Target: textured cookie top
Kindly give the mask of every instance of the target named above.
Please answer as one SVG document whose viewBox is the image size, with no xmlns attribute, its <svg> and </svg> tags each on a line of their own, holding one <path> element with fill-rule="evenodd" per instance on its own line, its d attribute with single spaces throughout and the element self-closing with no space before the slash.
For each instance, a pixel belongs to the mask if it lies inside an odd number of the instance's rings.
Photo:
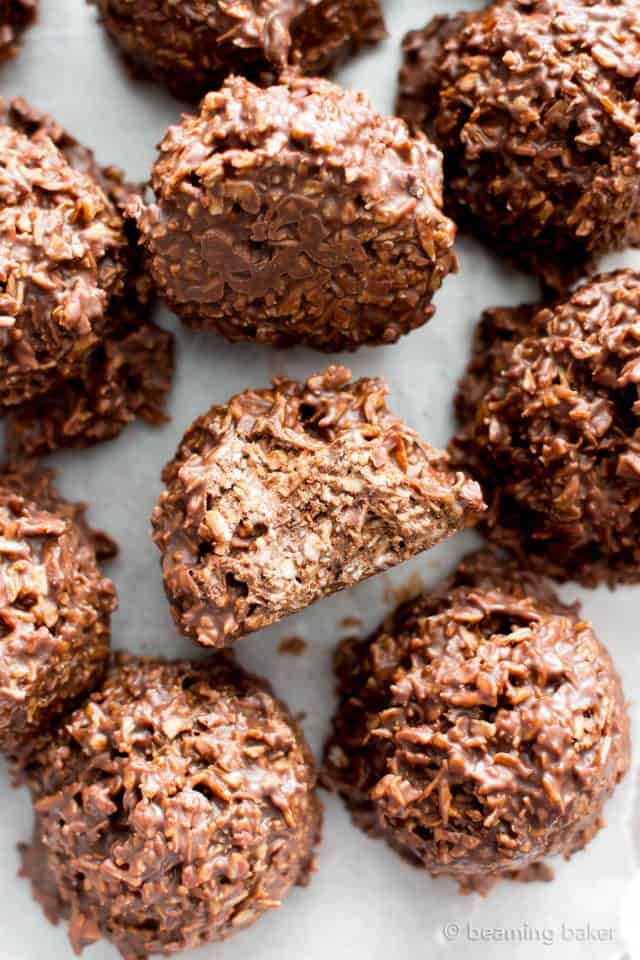
<svg viewBox="0 0 640 960">
<path fill-rule="evenodd" d="M 350 370 L 333 367 L 302 384 L 279 377 L 271 390 L 243 392 L 194 422 L 163 475 L 166 486 L 153 515 L 154 539 L 161 551 L 165 586 L 178 627 L 205 645 L 220 646 L 306 607 L 310 603 L 409 558 L 475 521 L 484 508 L 477 484 L 449 468 L 447 455 L 431 447 L 386 407 L 387 384 L 378 378 L 350 382 Z"/>
<path fill-rule="evenodd" d="M 118 654 L 101 688 L 73 713 L 32 760 L 27 772 L 36 802 L 36 844 L 44 848 L 46 869 L 31 877 L 37 893 L 53 908 L 47 890 L 55 889 L 58 909 L 69 916 L 71 941 L 76 950 L 102 936 L 112 940 L 127 959 L 191 948 L 226 937 L 277 905 L 292 884 L 306 880 L 319 830 L 321 809 L 315 795 L 315 775 L 310 752 L 290 715 L 262 683 L 225 658 L 196 663 L 140 659 Z"/>
<path fill-rule="evenodd" d="M 62 341 L 53 347 L 71 351 L 71 356 L 46 358 L 50 349 L 48 326 L 30 331 L 38 349 L 34 367 L 16 368 L 14 389 L 3 412 L 7 417 L 8 447 L 13 457 L 28 457 L 45 454 L 59 447 L 86 446 L 112 438 L 137 416 L 155 425 L 166 419 L 164 408 L 173 370 L 173 336 L 148 321 L 153 295 L 133 221 L 125 219 L 117 227 L 118 258 L 109 268 L 96 262 L 97 249 L 74 247 L 80 260 L 41 266 L 57 274 L 47 289 L 52 296 L 49 325 L 61 324 L 62 306 L 53 306 L 56 296 L 64 297 L 83 290 L 75 330 L 62 326 L 57 335 Z M 91 179 L 98 196 L 102 190 L 110 202 L 110 218 L 115 207 L 121 215 L 124 206 L 139 189 L 125 182 L 122 172 L 114 166 L 99 166 L 91 150 L 82 145 L 52 117 L 40 111 L 21 98 L 15 98 L 4 108 L 0 102 L 0 117 L 5 125 L 35 143 L 54 144 L 71 169 Z M 10 335 L 21 345 L 24 327 L 31 319 L 42 325 L 47 319 L 46 290 L 34 309 L 23 302 Z M 16 285 L 29 269 L 21 260 L 6 266 L 10 276 L 6 289 Z M 98 285 L 87 294 L 87 271 L 98 270 L 97 283 L 102 283 L 110 269 L 113 276 L 103 291 Z M 74 212 L 65 208 L 63 219 L 67 222 L 73 244 Z M 93 328 L 88 336 L 76 334 L 80 326 L 88 321 Z M 98 303 L 104 315 L 92 316 Z M 48 193 L 42 192 L 41 201 L 48 204 Z M 95 224 L 86 231 L 93 236 Z"/>
<path fill-rule="evenodd" d="M 431 298 L 446 274 L 457 266 L 452 248 L 456 227 L 442 212 L 441 154 L 422 136 L 412 137 L 403 121 L 376 113 L 367 95 L 346 91 L 324 80 L 295 79 L 263 90 L 242 79 L 232 77 L 220 91 L 207 95 L 198 116 L 184 118 L 164 139 L 150 179 L 158 202 L 138 216 L 156 283 L 186 323 L 216 330 L 230 339 L 255 339 L 281 346 L 299 342 L 327 350 L 352 349 L 361 343 L 389 343 L 427 320 L 432 314 Z"/>
<path fill-rule="evenodd" d="M 505 0 L 480 11 L 437 19 L 405 39 L 405 66 L 401 73 L 399 112 L 419 128 L 428 127 L 444 150 L 449 195 L 458 213 L 527 269 L 538 270 L 551 284 L 584 270 L 591 256 L 638 240 L 640 106 L 636 89 L 640 68 L 640 13 L 632 0 Z"/>
<path fill-rule="evenodd" d="M 404 854 L 436 874 L 451 874 L 465 886 L 485 890 L 503 873 L 530 868 L 551 852 L 569 855 L 589 841 L 600 825 L 601 807 L 629 765 L 629 730 L 619 678 L 591 626 L 579 618 L 575 609 L 563 606 L 544 582 L 487 552 L 470 556 L 441 588 L 403 604 L 368 640 L 350 639 L 342 643 L 336 658 L 340 702 L 332 738 L 327 746 L 325 780 L 342 793 L 363 826 L 381 833 Z"/>
<path fill-rule="evenodd" d="M 74 375 L 58 382 L 51 390 L 11 409 L 7 417 L 5 429 L 8 450 L 12 458 L 39 457 L 61 448 L 84 448 L 116 438 L 124 428 L 138 417 L 155 427 L 167 421 L 166 405 L 174 368 L 174 343 L 172 334 L 151 322 L 146 322 L 134 306 L 119 305 L 117 315 L 123 325 L 107 336 L 83 359 Z"/>
<path fill-rule="evenodd" d="M 273 82 L 283 71 L 293 68 L 314 75 L 326 70 L 362 46 L 377 42 L 385 35 L 384 22 L 379 0 L 225 0 L 96 0 L 105 26 L 127 56 L 139 67 L 162 80 L 179 95 L 194 99 L 219 86 L 226 75 L 238 73 L 257 81 Z"/>
<path fill-rule="evenodd" d="M 72 369 L 109 326 L 109 306 L 111 298 L 122 294 L 126 273 L 125 259 L 127 248 L 122 219 L 100 184 L 89 174 L 73 168 L 44 130 L 30 137 L 6 122 L 0 126 L 0 367 L 2 378 L 0 402 L 5 405 L 18 403 L 46 389 L 56 379 Z"/>
<path fill-rule="evenodd" d="M 12 752 L 23 746 L 79 695 L 93 689 L 105 668 L 109 650 L 109 615 L 116 605 L 114 585 L 102 575 L 97 562 L 95 537 L 84 521 L 84 506 L 65 502 L 52 487 L 52 474 L 19 468 L 0 472 L 0 748 Z"/>
<path fill-rule="evenodd" d="M 550 308 L 530 307 L 489 311 L 480 325 L 469 370 L 459 390 L 458 410 L 463 426 L 450 447 L 456 464 L 466 466 L 483 484 L 489 506 L 485 525 L 489 535 L 538 569 L 560 580 L 577 579 L 586 584 L 632 582 L 640 580 L 640 556 L 636 507 L 640 486 L 640 452 L 638 447 L 640 360 L 640 275 L 626 269 L 596 278 Z"/>
</svg>

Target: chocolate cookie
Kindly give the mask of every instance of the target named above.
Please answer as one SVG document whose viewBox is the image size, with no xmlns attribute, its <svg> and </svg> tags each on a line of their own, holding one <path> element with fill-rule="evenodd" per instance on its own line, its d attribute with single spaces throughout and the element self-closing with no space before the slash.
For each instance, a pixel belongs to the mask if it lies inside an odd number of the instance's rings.
<svg viewBox="0 0 640 960">
<path fill-rule="evenodd" d="M 107 664 L 110 640 L 109 617 L 116 605 L 115 587 L 102 573 L 98 564 L 107 542 L 91 532 L 84 519 L 84 505 L 65 502 L 54 489 L 51 472 L 23 468 L 4 468 L 0 476 L 0 749 L 16 755 L 32 743 L 32 739 L 99 683 Z"/>
<path fill-rule="evenodd" d="M 344 640 L 336 655 L 339 705 L 326 753 L 324 784 L 342 795 L 360 826 L 387 839 L 401 854 L 433 874 L 453 877 L 464 889 L 486 893 L 499 878 L 550 879 L 542 859 L 555 853 L 569 857 L 588 843 L 602 825 L 602 807 L 628 768 L 630 759 L 629 726 L 620 681 L 605 650 L 575 607 L 564 606 L 544 581 L 489 551 L 466 558 L 450 580 L 399 607 L 370 638 Z"/>
<path fill-rule="evenodd" d="M 157 203 L 146 208 L 135 204 L 153 278 L 169 304 L 189 326 L 217 331 L 231 341 L 252 340 L 281 347 L 299 343 L 327 351 L 350 350 L 364 344 L 389 344 L 427 321 L 433 313 L 432 298 L 445 276 L 457 266 L 452 247 L 456 227 L 443 215 L 441 154 L 421 135 L 413 139 L 402 121 L 376 113 L 367 97 L 319 79 L 292 79 L 264 90 L 238 77 L 205 98 L 198 116 L 187 116 L 167 133 L 150 177 Z"/>
<path fill-rule="evenodd" d="M 104 936 L 129 960 L 191 948 L 225 938 L 256 921 L 265 911 L 276 908 L 294 883 L 306 884 L 320 830 L 321 810 L 315 791 L 315 774 L 311 754 L 295 721 L 265 685 L 223 656 L 199 663 L 143 659 L 117 654 L 102 687 L 71 714 L 31 760 L 25 772 L 33 792 L 36 812 L 34 844 L 25 854 L 25 870 L 51 921 L 67 916 L 71 942 L 76 951 Z"/>
<path fill-rule="evenodd" d="M 133 222 L 124 218 L 123 207 L 135 193 L 115 167 L 99 168 L 93 156 L 50 117 L 21 100 L 14 100 L 7 111 L 0 110 L 0 296 L 0 413 L 11 416 L 12 446 L 22 453 L 41 452 L 54 446 L 85 445 L 112 437 L 138 414 L 153 423 L 163 419 L 163 409 L 173 367 L 172 337 L 147 319 L 152 298 L 150 283 L 144 272 Z M 155 370 L 152 376 L 145 370 L 153 358 Z"/>
<path fill-rule="evenodd" d="M 482 485 L 489 508 L 483 520 L 483 530 L 492 541 L 516 553 L 522 563 L 559 580 L 576 579 L 589 586 L 640 581 L 640 524 L 637 511 L 640 494 L 639 414 L 640 344 L 637 334 L 640 311 L 640 274 L 625 270 L 597 277 L 550 307 L 527 306 L 486 311 L 476 335 L 471 363 L 458 393 L 457 410 L 462 425 L 450 448 L 453 462 L 476 477 Z"/>
<path fill-rule="evenodd" d="M 384 20 L 379 0 L 253 0 L 243 3 L 232 0 L 90 0 L 98 6 L 104 26 L 136 70 L 160 80 L 176 95 L 194 101 L 219 86 L 228 75 L 235 73 L 247 76 L 255 81 L 274 82 L 285 70 L 293 68 L 314 75 L 330 69 L 363 47 L 376 43 L 385 36 Z"/>
<path fill-rule="evenodd" d="M 500 251 L 514 257 L 523 269 L 535 271 L 551 286 L 562 286 L 582 275 L 597 255 L 639 242 L 640 233 L 640 102 L 636 93 L 640 72 L 640 11 L 632 0 L 500 0 L 481 10 L 432 20 L 425 29 L 409 33 L 404 42 L 405 63 L 401 73 L 398 112 L 418 129 L 427 129 L 444 152 L 448 199 L 458 223 L 467 223 Z"/>
<path fill-rule="evenodd" d="M 431 547 L 477 520 L 484 508 L 478 485 L 449 468 L 447 455 L 428 444 L 387 409 L 387 384 L 379 378 L 350 382 L 351 372 L 343 367 L 333 367 L 303 384 L 277 377 L 271 389 L 240 393 L 225 406 L 215 406 L 193 423 L 163 475 L 166 486 L 153 515 L 154 539 L 161 552 L 163 576 L 174 619 L 181 631 L 207 646 L 222 646 L 300 610 L 316 600 L 350 586 Z"/>
</svg>

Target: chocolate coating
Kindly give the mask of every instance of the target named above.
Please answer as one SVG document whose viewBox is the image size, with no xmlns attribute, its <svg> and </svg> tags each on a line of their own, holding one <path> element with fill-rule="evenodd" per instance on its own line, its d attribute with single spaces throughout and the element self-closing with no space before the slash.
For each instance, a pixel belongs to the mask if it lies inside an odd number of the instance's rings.
<svg viewBox="0 0 640 960">
<path fill-rule="evenodd" d="M 115 167 L 98 167 L 93 156 L 50 117 L 21 100 L 14 100 L 5 112 L 0 111 L 0 141 L 4 146 L 0 167 L 4 172 L 0 194 L 0 372 L 0 410 L 11 417 L 12 447 L 24 453 L 42 452 L 55 446 L 86 445 L 114 436 L 137 414 L 154 423 L 163 419 L 163 409 L 173 367 L 173 338 L 147 320 L 152 297 L 132 221 L 124 219 L 123 207 L 135 193 Z M 157 367 L 152 375 L 144 369 L 152 359 Z"/>
<path fill-rule="evenodd" d="M 150 180 L 158 202 L 137 213 L 154 280 L 169 304 L 189 326 L 214 330 L 230 340 L 255 340 L 281 347 L 299 343 L 329 351 L 394 342 L 403 334 L 425 323 L 433 313 L 432 298 L 445 276 L 457 266 L 452 247 L 456 227 L 441 213 L 442 156 L 424 137 L 411 138 L 404 122 L 377 114 L 365 94 L 347 91 L 320 79 L 289 79 L 286 83 L 263 90 L 241 78 L 232 78 L 204 99 L 199 116 L 187 116 L 166 134 Z"/>
<path fill-rule="evenodd" d="M 376 43 L 385 36 L 384 20 L 379 0 L 253 0 L 243 3 L 231 0 L 93 0 L 98 6 L 103 24 L 125 55 L 138 69 L 164 83 L 178 96 L 194 100 L 220 85 L 226 76 L 233 73 L 244 75 L 255 81 L 274 82 L 281 73 L 291 67 L 313 75 L 328 70 L 362 47 Z"/>
<path fill-rule="evenodd" d="M 568 857 L 586 845 L 602 825 L 602 807 L 629 766 L 629 726 L 619 678 L 590 624 L 580 620 L 576 608 L 563 606 L 545 582 L 488 551 L 467 557 L 449 581 L 399 607 L 370 638 L 344 640 L 336 654 L 339 706 L 326 750 L 325 784 L 341 793 L 359 825 L 386 838 L 399 852 L 435 875 L 453 876 L 463 888 L 486 893 L 500 877 L 549 879 L 540 860 L 554 853 Z"/>
<path fill-rule="evenodd" d="M 386 407 L 387 386 L 382 379 L 365 379 L 350 383 L 350 370 L 332 366 L 323 374 L 311 378 L 304 384 L 276 377 L 271 390 L 247 391 L 232 398 L 226 406 L 215 406 L 193 423 L 163 474 L 166 487 L 153 514 L 154 541 L 161 551 L 164 585 L 178 629 L 207 646 L 222 646 L 247 633 L 269 625 L 319 599 L 358 582 L 427 549 L 474 522 L 484 508 L 478 485 L 450 469 L 446 454 L 431 447 Z"/>
<path fill-rule="evenodd" d="M 586 585 L 640 582 L 640 523 L 637 510 L 640 492 L 639 416 L 640 348 L 637 331 L 640 312 L 640 274 L 625 270 L 597 277 L 550 307 L 531 306 L 486 311 L 477 331 L 470 367 L 460 386 L 456 407 L 462 425 L 450 448 L 455 465 L 469 470 L 482 484 L 489 509 L 483 520 L 483 530 L 492 541 L 509 549 L 530 566 L 559 580 L 577 579 Z"/>
<path fill-rule="evenodd" d="M 59 448 L 85 447 L 115 438 L 127 424 L 139 417 L 151 425 L 160 425 L 167 421 L 165 406 L 174 367 L 174 347 L 173 336 L 153 323 L 137 323 L 130 327 L 123 326 L 115 333 L 108 336 L 83 359 L 82 365 L 73 378 L 61 381 L 52 394 L 45 394 L 12 409 L 7 418 L 6 430 L 8 450 L 12 458 L 42 456 Z"/>
<path fill-rule="evenodd" d="M 311 754 L 296 723 L 266 685 L 222 656 L 202 663 L 170 662 L 117 655 L 102 687 L 68 717 L 31 761 L 26 773 L 35 797 L 35 844 L 25 859 L 25 868 L 52 921 L 60 914 L 69 917 L 69 936 L 76 951 L 102 937 L 109 938 L 127 960 L 137 960 L 158 953 L 173 953 L 227 937 L 256 921 L 267 909 L 275 908 L 294 883 L 306 883 L 320 831 L 321 809 L 315 791 L 315 775 Z"/>
<path fill-rule="evenodd" d="M 24 30 L 36 21 L 38 10 L 38 0 L 0 0 L 0 61 L 13 58 L 18 53 L 20 36 Z"/>
<path fill-rule="evenodd" d="M 0 168 L 3 177 L 0 192 L 0 312 L 2 316 L 0 336 L 0 402 L 5 406 L 20 402 L 46 390 L 54 380 L 73 371 L 78 361 L 110 327 L 108 304 L 124 292 L 127 244 L 120 215 L 99 184 L 91 177 L 72 168 L 61 151 L 47 137 L 30 137 L 7 124 L 0 126 Z"/>
<path fill-rule="evenodd" d="M 640 103 L 637 90 L 640 73 L 640 12 L 634 0 L 499 0 L 480 11 L 436 18 L 423 30 L 410 33 L 404 41 L 405 64 L 400 77 L 399 113 L 419 129 L 428 129 L 444 152 L 448 199 L 459 223 L 466 222 L 494 246 L 516 259 L 521 268 L 539 273 L 548 285 L 561 286 L 583 274 L 595 256 L 638 242 L 640 235 Z"/>
<path fill-rule="evenodd" d="M 97 561 L 104 548 L 85 522 L 83 505 L 65 502 L 54 489 L 52 473 L 23 467 L 0 471 L 0 749 L 16 755 L 80 697 L 95 688 L 106 669 L 110 640 L 109 617 L 116 604 L 115 586 L 101 574 Z"/>
</svg>

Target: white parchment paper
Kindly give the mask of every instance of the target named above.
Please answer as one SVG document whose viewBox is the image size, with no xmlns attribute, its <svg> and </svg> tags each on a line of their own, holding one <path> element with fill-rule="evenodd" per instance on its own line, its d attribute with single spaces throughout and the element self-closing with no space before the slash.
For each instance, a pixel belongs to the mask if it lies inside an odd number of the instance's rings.
<svg viewBox="0 0 640 960">
<path fill-rule="evenodd" d="M 616 960 L 640 956 L 640 807 L 635 800 L 640 783 L 637 766 L 606 808 L 608 829 L 570 863 L 558 862 L 554 884 L 503 884 L 487 900 L 459 896 L 449 881 L 434 881 L 355 829 L 340 802 L 327 796 L 324 838 L 318 857 L 319 870 L 308 889 L 292 891 L 281 908 L 229 942 L 204 948 L 188 958 L 243 960 L 383 960 L 411 955 L 419 960 L 494 960 Z M 112 533 L 123 549 L 110 572 L 118 587 L 121 605 L 113 621 L 114 646 L 172 655 L 191 653 L 193 646 L 176 635 L 163 595 L 156 551 L 149 537 L 149 517 L 160 488 L 159 473 L 192 418 L 244 387 L 265 385 L 274 373 L 303 377 L 324 367 L 325 357 L 304 349 L 277 353 L 261 347 L 227 344 L 215 337 L 183 330 L 169 311 L 158 309 L 158 321 L 177 331 L 178 369 L 170 407 L 172 421 L 160 431 L 134 424 L 117 441 L 88 452 L 61 454 L 51 459 L 59 469 L 59 486 L 68 498 L 90 500 L 90 521 Z M 95 11 L 80 0 L 43 0 L 39 26 L 27 33 L 20 58 L 0 70 L 0 96 L 22 95 L 52 114 L 95 152 L 100 161 L 120 164 L 130 179 L 146 179 L 163 131 L 186 108 L 153 85 L 133 85 L 97 23 Z M 433 443 L 445 445 L 453 429 L 450 399 L 467 357 L 473 326 L 484 306 L 512 304 L 532 296 L 535 287 L 470 240 L 459 241 L 460 274 L 447 280 L 437 298 L 437 314 L 431 323 L 393 347 L 366 349 L 344 359 L 358 375 L 385 375 L 392 386 L 391 406 Z M 475 539 L 471 533 L 263 633 L 245 639 L 236 646 L 240 661 L 268 677 L 294 710 L 306 712 L 305 731 L 319 754 L 333 706 L 331 655 L 345 617 L 360 617 L 364 629 L 372 629 L 393 603 L 395 589 L 418 577 L 426 586 L 448 572 Z M 18 878 L 17 843 L 30 837 L 31 813 L 27 792 L 13 790 L 0 770 L 0 960 L 69 960 L 72 955 L 64 927 L 50 927 L 31 898 L 27 881 Z M 640 731 L 637 693 L 640 688 L 640 588 L 588 591 L 564 587 L 564 598 L 579 597 L 622 673 L 637 735 Z M 402 35 L 436 14 L 455 10 L 455 0 L 386 0 L 390 40 L 339 73 L 340 82 L 367 90 L 380 110 L 392 112 Z M 307 641 L 306 653 L 298 657 L 278 655 L 278 640 L 295 632 Z M 87 950 L 87 960 L 117 960 L 116 950 L 103 941 Z M 640 254 L 627 254 L 610 262 L 640 265 Z"/>
</svg>

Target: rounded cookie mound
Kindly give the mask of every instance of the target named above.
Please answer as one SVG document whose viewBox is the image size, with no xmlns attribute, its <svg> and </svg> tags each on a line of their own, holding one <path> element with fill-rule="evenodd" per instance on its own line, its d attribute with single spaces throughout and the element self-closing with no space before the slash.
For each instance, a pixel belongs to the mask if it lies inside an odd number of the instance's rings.
<svg viewBox="0 0 640 960">
<path fill-rule="evenodd" d="M 574 608 L 564 607 L 544 582 L 506 562 L 490 551 L 470 556 L 441 588 L 403 604 L 370 638 L 343 641 L 336 658 L 340 703 L 326 752 L 325 782 L 343 795 L 361 826 L 385 837 L 399 852 L 435 875 L 450 875 L 465 888 L 485 892 L 504 875 L 522 879 L 548 877 L 540 860 L 553 853 L 568 856 L 585 846 L 601 826 L 602 807 L 629 766 L 629 729 L 620 681 L 604 648 Z"/>
<path fill-rule="evenodd" d="M 308 74 L 317 74 L 337 65 L 351 53 L 385 37 L 384 20 L 379 0 L 252 0 L 242 3 L 232 0 L 95 0 L 105 27 L 126 56 L 139 69 L 166 84 L 176 95 L 195 100 L 218 86 L 231 72 L 245 75 L 256 81 L 272 82 L 286 69 L 294 67 Z"/>
<path fill-rule="evenodd" d="M 444 153 L 448 197 L 461 223 L 466 221 L 495 247 L 515 258 L 524 269 L 536 271 L 550 285 L 561 286 L 583 274 L 594 256 L 638 242 L 640 235 L 640 156 L 637 145 L 640 134 L 640 102 L 636 94 L 640 71 L 640 12 L 633 0 L 500 0 L 480 11 L 435 19 L 423 30 L 410 33 L 404 42 L 405 62 L 400 79 L 399 113 L 419 129 L 429 129 Z"/>
<path fill-rule="evenodd" d="M 110 310 L 114 298 L 123 296 L 128 270 L 129 249 L 122 218 L 100 183 L 88 172 L 73 168 L 65 155 L 45 131 L 31 137 L 7 122 L 0 124 L 0 406 L 6 407 L 31 399 L 74 373 L 83 358 L 115 323 Z"/>
<path fill-rule="evenodd" d="M 173 369 L 173 337 L 148 319 L 154 297 L 133 221 L 124 216 L 124 208 L 139 188 L 125 182 L 122 171 L 113 166 L 100 166 L 91 150 L 81 144 L 51 116 L 39 111 L 21 97 L 4 104 L 0 100 L 0 130 L 6 127 L 28 139 L 37 154 L 38 144 L 44 144 L 43 163 L 53 177 L 52 157 L 66 177 L 66 164 L 93 184 L 91 193 L 76 196 L 77 205 L 60 203 L 55 192 L 63 181 L 39 181 L 39 192 L 5 213 L 5 273 L 0 295 L 9 294 L 0 332 L 15 354 L 8 390 L 0 394 L 0 414 L 7 417 L 7 448 L 17 459 L 45 454 L 58 447 L 87 446 L 113 438 L 137 416 L 154 425 L 165 420 L 165 404 Z M 112 245 L 101 265 L 95 259 L 100 253 L 104 224 L 94 204 L 109 200 L 108 217 L 113 228 Z M 88 204 L 86 230 L 82 230 L 84 201 Z M 60 228 L 64 233 L 68 246 L 60 245 Z M 11 176 L 19 175 L 19 166 L 13 165 Z M 81 230 L 83 242 L 78 242 L 75 229 Z M 73 322 L 64 314 L 71 309 Z"/>
<path fill-rule="evenodd" d="M 293 884 L 306 882 L 320 828 L 321 812 L 315 791 L 315 775 L 310 752 L 295 722 L 264 684 L 224 658 L 197 663 L 142 659 L 118 654 L 101 688 L 71 714 L 30 762 L 27 772 L 36 807 L 35 842 L 24 863 L 36 893 L 53 920 L 58 913 L 69 917 L 69 936 L 76 951 L 102 937 L 111 940 L 127 960 L 192 948 L 227 937 L 254 922 L 264 911 L 276 907 Z"/>
<path fill-rule="evenodd" d="M 404 122 L 377 114 L 365 94 L 349 92 L 321 79 L 297 79 L 263 90 L 240 78 L 231 78 L 219 92 L 208 94 L 197 117 L 187 116 L 164 139 L 150 179 L 158 201 L 138 215 L 155 282 L 171 306 L 188 325 L 217 331 L 230 340 L 255 340 L 281 347 L 299 343 L 330 351 L 391 342 L 431 318 L 433 294 L 457 263 L 452 248 L 456 227 L 441 211 L 442 170 L 440 153 L 422 135 L 412 139 Z"/>
<path fill-rule="evenodd" d="M 493 541 L 517 554 L 521 561 L 559 580 L 577 579 L 587 586 L 640 581 L 640 455 L 638 444 L 640 421 L 640 342 L 637 335 L 640 312 L 640 274 L 625 269 L 593 279 L 576 290 L 571 296 L 547 308 L 525 307 L 488 311 L 479 328 L 469 369 L 461 385 L 457 405 L 462 427 L 449 448 L 454 462 L 481 481 L 489 508 L 484 521 L 484 530 Z"/>
<path fill-rule="evenodd" d="M 96 552 L 101 553 L 101 542 L 84 523 L 84 506 L 65 502 L 53 488 L 51 472 L 31 472 L 17 468 L 0 472 L 0 748 L 13 754 L 30 745 L 33 738 L 82 695 L 94 689 L 106 668 L 110 641 L 109 617 L 116 604 L 114 585 L 100 573 Z"/>
<path fill-rule="evenodd" d="M 163 475 L 166 485 L 153 515 L 154 540 L 162 554 L 163 577 L 173 616 L 180 630 L 206 646 L 222 646 L 403 561 L 473 524 L 484 509 L 478 484 L 450 468 L 447 455 L 431 446 L 391 412 L 386 402 L 387 384 L 379 378 L 350 382 L 350 370 L 332 366 L 303 384 L 283 378 L 274 379 L 273 388 L 234 395 L 226 406 L 215 406 L 192 424 Z"/>
</svg>

